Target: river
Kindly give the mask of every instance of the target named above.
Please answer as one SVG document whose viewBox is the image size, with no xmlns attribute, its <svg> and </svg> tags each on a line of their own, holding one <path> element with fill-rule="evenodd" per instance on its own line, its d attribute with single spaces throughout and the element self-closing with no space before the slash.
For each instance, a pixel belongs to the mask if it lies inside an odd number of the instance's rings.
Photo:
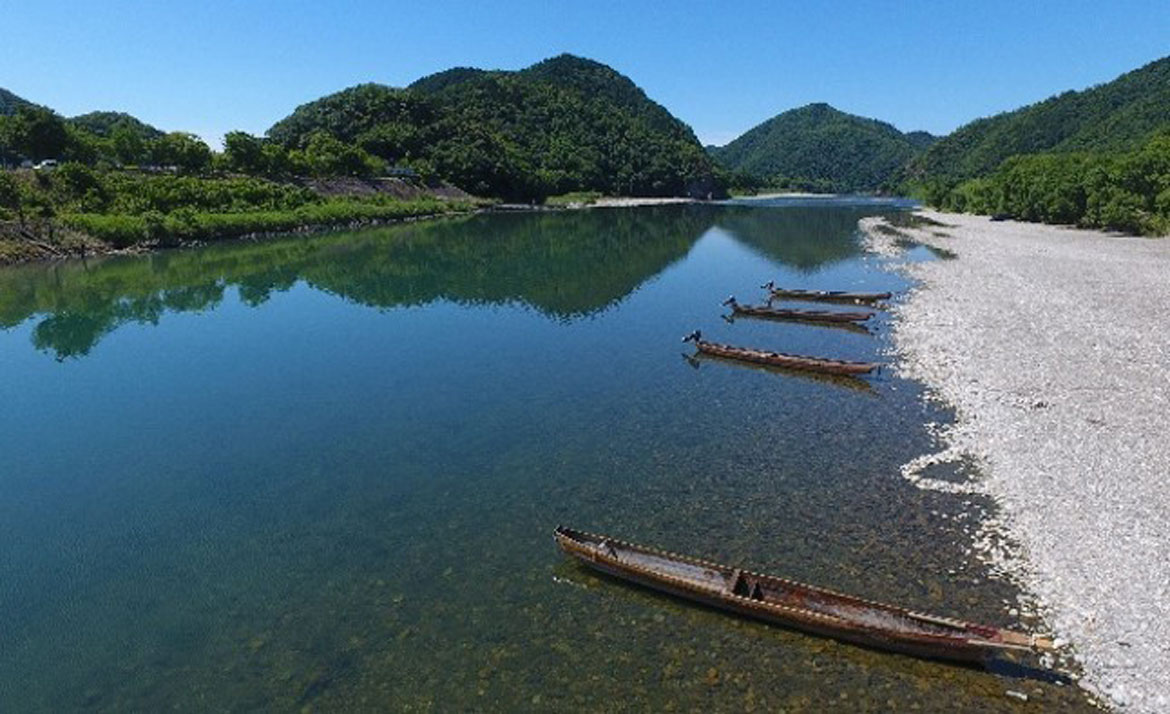
<svg viewBox="0 0 1170 714">
<path fill-rule="evenodd" d="M 885 316 L 868 332 L 723 317 L 725 297 L 758 303 L 765 280 L 802 287 L 903 291 L 908 285 L 860 250 L 857 219 L 905 207 L 896 201 L 781 201 L 471 216 L 366 230 L 0 270 L 0 705 L 2 711 L 343 711 L 761 711 L 1018 710 L 1008 689 L 1069 712 L 1089 707 L 1077 690 L 1020 662 L 975 669 L 885 654 L 736 618 L 591 575 L 556 551 L 551 530 L 563 524 L 935 612 L 1012 626 L 1016 589 L 989 576 L 969 553 L 974 525 L 991 504 L 915 488 L 899 477 L 899 465 L 934 448 L 929 425 L 951 417 L 923 401 L 922 387 L 883 370 L 857 383 L 695 359 L 680 337 L 697 328 L 712 340 L 805 354 L 888 363 Z"/>
</svg>

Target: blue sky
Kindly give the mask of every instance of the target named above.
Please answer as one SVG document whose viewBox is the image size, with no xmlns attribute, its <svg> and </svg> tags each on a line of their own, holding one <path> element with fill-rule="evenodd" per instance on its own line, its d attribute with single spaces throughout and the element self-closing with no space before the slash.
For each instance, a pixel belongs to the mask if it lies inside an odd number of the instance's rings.
<svg viewBox="0 0 1170 714">
<path fill-rule="evenodd" d="M 1163 0 L 915 2 L 605 2 L 475 2 L 340 0 L 333 2 L 275 2 L 271 0 L 102 1 L 0 0 L 0 86 L 69 115 L 97 109 L 122 109 L 166 130 L 189 130 L 213 141 L 234 128 L 259 134 L 299 104 L 362 81 L 404 85 L 425 74 L 455 66 L 516 69 L 565 51 L 602 61 L 623 72 L 694 129 L 704 143 L 723 143 L 777 112 L 821 100 L 846 111 L 889 121 L 903 130 L 922 129 L 943 134 L 974 118 L 1012 109 L 1059 92 L 1100 83 L 1170 53 L 1170 2 Z"/>
</svg>

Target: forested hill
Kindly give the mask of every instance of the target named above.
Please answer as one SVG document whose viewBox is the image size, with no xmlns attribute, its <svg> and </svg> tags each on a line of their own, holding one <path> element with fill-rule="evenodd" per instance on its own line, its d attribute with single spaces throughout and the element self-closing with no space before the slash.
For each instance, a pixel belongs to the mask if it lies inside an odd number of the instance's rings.
<svg viewBox="0 0 1170 714">
<path fill-rule="evenodd" d="M 461 67 L 425 77 L 403 90 L 374 84 L 356 86 L 304 105 L 269 129 L 268 136 L 288 148 L 307 149 L 313 142 L 338 140 L 394 164 L 409 165 L 420 171 L 442 177 L 475 194 L 525 201 L 578 190 L 620 195 L 654 196 L 719 194 L 715 166 L 688 127 L 650 99 L 631 80 L 603 64 L 564 54 L 519 71 L 485 71 Z"/>
<path fill-rule="evenodd" d="M 879 188 L 935 137 L 923 132 L 904 134 L 890 124 L 842 112 L 826 104 L 818 103 L 784 112 L 758 125 L 725 146 L 710 148 L 712 155 L 726 168 L 747 174 L 767 184 L 797 186 L 833 191 L 867 191 Z"/>
<path fill-rule="evenodd" d="M 155 127 L 145 123 L 130 114 L 112 111 L 94 111 L 68 119 L 69 123 L 102 138 L 110 138 L 116 128 L 128 129 L 143 140 L 150 140 L 157 139 L 163 136 L 164 132 Z"/>
<path fill-rule="evenodd" d="M 925 150 L 940 140 L 941 137 L 932 134 L 926 131 L 919 130 L 905 133 L 904 136 L 916 150 Z"/>
<path fill-rule="evenodd" d="M 18 108 L 22 106 L 34 106 L 31 102 L 3 88 L 0 88 L 0 116 L 9 116 L 15 114 Z"/>
<path fill-rule="evenodd" d="M 1032 105 L 967 124 L 941 140 L 912 162 L 907 175 L 912 180 L 936 180 L 953 183 L 963 179 L 990 174 L 1012 155 L 1054 152 L 1062 153 L 1079 151 L 1108 152 L 1130 151 L 1142 146 L 1159 127 L 1170 124 L 1170 56 L 1123 75 L 1110 82 L 1081 91 L 1069 91 Z"/>
</svg>

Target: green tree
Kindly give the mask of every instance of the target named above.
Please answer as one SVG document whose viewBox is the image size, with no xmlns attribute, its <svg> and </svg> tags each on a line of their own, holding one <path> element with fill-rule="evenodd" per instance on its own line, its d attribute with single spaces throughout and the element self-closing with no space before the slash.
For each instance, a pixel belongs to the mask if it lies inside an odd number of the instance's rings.
<svg viewBox="0 0 1170 714">
<path fill-rule="evenodd" d="M 11 117 L 0 115 L 0 165 L 9 164 L 16 164 L 19 160 L 19 153 L 14 134 L 15 127 Z"/>
<path fill-rule="evenodd" d="M 68 143 L 59 158 L 72 162 L 77 162 L 92 165 L 103 159 L 109 159 L 112 152 L 108 141 L 81 128 L 72 124 L 65 124 L 68 137 Z"/>
<path fill-rule="evenodd" d="M 70 138 L 63 119 L 49 109 L 33 106 L 21 106 L 13 118 L 12 130 L 17 148 L 31 159 L 38 160 L 63 157 Z"/>
<path fill-rule="evenodd" d="M 155 162 L 162 165 L 175 166 L 183 173 L 195 174 L 204 172 L 211 165 L 212 156 L 210 148 L 195 135 L 182 132 L 172 132 L 154 141 L 153 152 Z"/>
<path fill-rule="evenodd" d="M 371 154 L 382 158 L 390 162 L 396 163 L 422 148 L 422 138 L 420 129 L 409 124 L 401 122 L 387 122 L 376 126 L 369 130 L 358 135 L 356 141 L 361 148 Z"/>
<path fill-rule="evenodd" d="M 319 176 L 334 176 L 338 175 L 359 176 L 372 176 L 381 169 L 381 164 L 367 153 L 358 147 L 344 143 L 325 131 L 316 131 L 309 136 L 304 153 L 312 172 Z"/>
<path fill-rule="evenodd" d="M 265 142 L 262 146 L 262 160 L 268 175 L 276 177 L 293 175 L 297 172 L 287 150 L 279 144 L 271 142 Z"/>
<path fill-rule="evenodd" d="M 10 173 L 0 171 L 0 210 L 17 217 L 23 228 L 24 222 L 24 209 L 21 189 L 17 181 Z"/>
<path fill-rule="evenodd" d="M 233 131 L 225 134 L 225 147 L 224 154 L 229 166 L 234 170 L 248 174 L 257 175 L 267 173 L 267 165 L 263 140 L 241 131 Z"/>
<path fill-rule="evenodd" d="M 142 162 L 145 155 L 145 143 L 140 133 L 125 123 L 119 123 L 112 128 L 110 136 L 113 154 L 118 161 L 125 165 L 136 165 Z"/>
</svg>

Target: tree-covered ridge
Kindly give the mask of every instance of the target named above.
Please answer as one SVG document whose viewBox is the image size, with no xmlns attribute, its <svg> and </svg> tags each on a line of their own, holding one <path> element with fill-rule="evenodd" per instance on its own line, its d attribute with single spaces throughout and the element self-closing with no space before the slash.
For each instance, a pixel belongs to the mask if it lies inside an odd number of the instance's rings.
<svg viewBox="0 0 1170 714">
<path fill-rule="evenodd" d="M 924 151 L 939 141 L 942 137 L 930 133 L 926 131 L 918 130 L 918 131 L 905 132 L 904 136 L 914 148 L 920 151 Z"/>
<path fill-rule="evenodd" d="M 314 132 L 322 131 L 343 142 L 357 142 L 361 139 L 369 139 L 372 131 L 380 127 L 386 127 L 384 133 L 389 136 L 391 127 L 399 126 L 412 132 L 423 130 L 436 120 L 435 110 L 431 102 L 415 92 L 374 83 L 367 83 L 354 86 L 297 107 L 292 114 L 279 121 L 268 130 L 267 135 L 270 139 L 290 147 L 304 147 Z M 402 139 L 403 151 L 412 145 L 409 140 Z"/>
<path fill-rule="evenodd" d="M 127 113 L 112 111 L 95 111 L 73 117 L 66 120 L 71 124 L 99 137 L 110 139 L 117 128 L 124 128 L 134 133 L 142 140 L 150 140 L 157 139 L 163 136 L 164 132 L 146 123 Z"/>
<path fill-rule="evenodd" d="M 372 84 L 353 87 L 302 106 L 270 129 L 267 136 L 290 150 L 303 149 L 323 136 L 350 144 L 387 163 L 412 166 L 421 173 L 440 176 L 473 193 L 523 201 L 576 191 L 598 191 L 611 194 L 658 196 L 717 193 L 714 167 L 689 128 L 647 97 L 632 81 L 603 64 L 563 54 L 518 72 L 488 71 L 460 68 L 423 78 L 405 90 Z"/>
<path fill-rule="evenodd" d="M 690 127 L 673 116 L 666 108 L 650 99 L 641 88 L 630 79 L 605 64 L 569 54 L 562 54 L 535 64 L 519 73 L 525 79 L 546 82 L 588 96 L 602 98 L 642 119 L 654 130 L 664 132 L 674 138 L 699 144 Z"/>
<path fill-rule="evenodd" d="M 375 190 L 363 195 L 325 195 L 294 183 L 240 176 L 189 176 L 131 171 L 102 171 L 72 161 L 51 172 L 0 172 L 0 236 L 0 240 L 21 236 L 60 256 L 80 246 L 64 245 L 75 233 L 104 245 L 122 248 L 138 244 L 162 246 L 227 238 L 241 235 L 290 231 L 309 226 L 334 226 L 474 210 L 479 202 L 441 199 L 419 190 L 413 199 Z"/>
<path fill-rule="evenodd" d="M 456 67 L 428 75 L 417 80 L 409 85 L 407 89 L 426 94 L 432 94 L 443 90 L 449 87 L 477 79 L 489 73 L 489 71 L 470 67 Z"/>
<path fill-rule="evenodd" d="M 716 159 L 729 170 L 745 173 L 770 185 L 800 185 L 832 191 L 871 191 L 882 186 L 931 139 L 925 132 L 916 132 L 912 138 L 886 123 L 845 113 L 819 102 L 785 112 L 756 126 L 724 147 L 715 147 L 712 152 Z"/>
<path fill-rule="evenodd" d="M 907 171 L 908 178 L 915 181 L 937 181 L 955 183 L 961 180 L 991 174 L 1006 159 L 1014 155 L 1073 151 L 1116 152 L 1137 149 L 1160 128 L 1170 122 L 1170 56 L 1123 75 L 1110 82 L 1081 91 L 1069 91 L 1029 106 L 969 123 L 941 140 L 912 162 Z"/>
<path fill-rule="evenodd" d="M 34 106 L 33 103 L 3 88 L 0 88 L 0 116 L 9 116 L 15 114 L 18 108 L 25 106 Z"/>
<path fill-rule="evenodd" d="M 1058 152 L 1014 156 L 1005 161 L 989 176 L 969 179 L 951 187 L 940 181 L 924 185 L 925 198 L 930 203 L 948 210 L 987 214 L 1004 214 L 1021 220 L 1104 228 L 1149 235 L 1170 235 L 1170 133 L 1170 129 L 1156 134 L 1137 150 L 1130 152 Z"/>
</svg>

